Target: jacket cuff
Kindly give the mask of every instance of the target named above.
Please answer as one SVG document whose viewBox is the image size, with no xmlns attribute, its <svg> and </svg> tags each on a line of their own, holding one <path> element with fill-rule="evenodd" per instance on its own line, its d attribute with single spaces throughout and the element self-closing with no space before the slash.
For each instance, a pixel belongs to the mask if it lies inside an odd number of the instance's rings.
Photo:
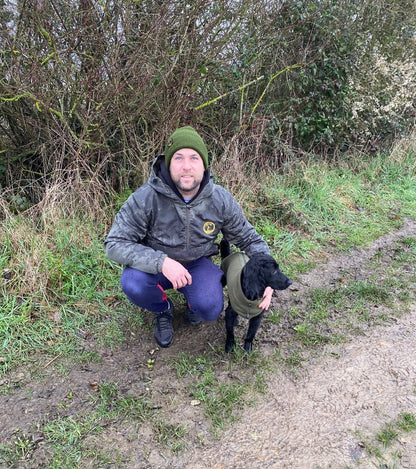
<svg viewBox="0 0 416 469">
<path fill-rule="evenodd" d="M 156 264 L 157 272 L 160 273 L 162 272 L 162 268 L 164 260 L 169 256 L 166 255 L 168 254 L 162 253 L 159 257 Z"/>
</svg>

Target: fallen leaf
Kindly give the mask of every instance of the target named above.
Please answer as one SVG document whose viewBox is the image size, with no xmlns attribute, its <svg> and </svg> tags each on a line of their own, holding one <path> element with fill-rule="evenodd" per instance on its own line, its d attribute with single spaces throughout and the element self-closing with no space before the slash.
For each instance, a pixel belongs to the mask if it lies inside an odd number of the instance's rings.
<svg viewBox="0 0 416 469">
<path fill-rule="evenodd" d="M 104 298 L 104 301 L 108 303 L 110 303 L 115 301 L 119 298 L 118 297 L 117 295 L 114 295 Z"/>
<path fill-rule="evenodd" d="M 90 388 L 94 391 L 98 391 L 99 390 L 99 386 L 98 382 L 90 382 L 89 384 Z"/>
</svg>

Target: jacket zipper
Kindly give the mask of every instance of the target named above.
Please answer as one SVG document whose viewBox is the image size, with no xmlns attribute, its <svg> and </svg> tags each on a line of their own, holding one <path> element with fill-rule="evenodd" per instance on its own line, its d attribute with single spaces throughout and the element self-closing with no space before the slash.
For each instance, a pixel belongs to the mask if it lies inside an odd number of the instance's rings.
<svg viewBox="0 0 416 469">
<path fill-rule="evenodd" d="M 188 204 L 186 204 L 186 244 L 185 246 L 186 250 L 189 250 L 190 246 L 190 208 Z"/>
</svg>

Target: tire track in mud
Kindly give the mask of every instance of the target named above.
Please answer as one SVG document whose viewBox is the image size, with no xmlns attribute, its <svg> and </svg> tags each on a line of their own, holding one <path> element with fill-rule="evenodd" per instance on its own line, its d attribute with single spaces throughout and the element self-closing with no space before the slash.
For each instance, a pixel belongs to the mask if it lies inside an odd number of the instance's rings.
<svg viewBox="0 0 416 469">
<path fill-rule="evenodd" d="M 368 455 L 363 447 L 366 438 L 373 439 L 387 424 L 396 422 L 400 413 L 416 414 L 416 304 L 412 305 L 411 311 L 399 319 L 391 318 L 388 324 L 371 328 L 365 335 L 353 338 L 350 342 L 340 345 L 328 345 L 307 365 L 307 372 L 296 380 L 282 373 L 273 376 L 269 382 L 267 395 L 255 409 L 248 409 L 239 423 L 224 432 L 219 442 L 203 449 L 194 448 L 186 457 L 171 461 L 170 467 L 239 469 L 246 466 L 252 469 L 275 468 L 305 469 L 358 467 L 363 468 L 377 467 L 416 468 L 416 432 L 401 434 L 392 447 L 383 449 L 382 461 L 375 456 Z M 364 263 L 378 251 L 391 246 L 399 239 L 416 236 L 416 220 L 408 220 L 400 230 L 382 237 L 370 246 L 329 260 L 327 264 L 299 278 L 300 291 L 332 281 L 345 270 L 361 272 Z"/>
</svg>

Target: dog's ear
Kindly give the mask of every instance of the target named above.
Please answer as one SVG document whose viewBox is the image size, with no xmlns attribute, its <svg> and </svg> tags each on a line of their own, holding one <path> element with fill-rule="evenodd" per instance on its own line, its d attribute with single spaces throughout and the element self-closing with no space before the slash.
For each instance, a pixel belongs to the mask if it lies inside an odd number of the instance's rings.
<svg viewBox="0 0 416 469">
<path fill-rule="evenodd" d="M 263 256 L 260 254 L 254 254 L 250 259 L 244 267 L 242 274 L 242 287 L 245 295 L 248 299 L 253 300 L 258 298 L 262 296 L 265 288 L 265 278 L 263 270 Z"/>
</svg>

